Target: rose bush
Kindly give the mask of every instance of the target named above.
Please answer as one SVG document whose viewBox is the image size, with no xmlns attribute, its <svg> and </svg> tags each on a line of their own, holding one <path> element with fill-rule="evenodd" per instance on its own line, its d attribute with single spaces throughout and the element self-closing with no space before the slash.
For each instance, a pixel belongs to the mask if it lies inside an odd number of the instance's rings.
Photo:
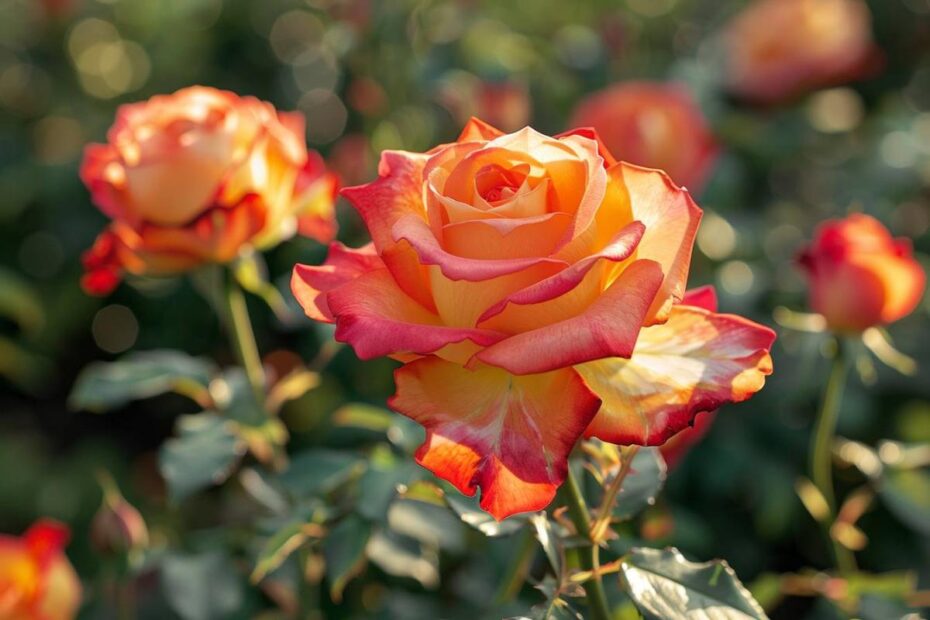
<svg viewBox="0 0 930 620">
<path fill-rule="evenodd" d="M 246 246 L 262 248 L 274 244 L 298 231 L 327 243 L 335 233 L 333 210 L 337 179 L 326 168 L 318 154 L 307 151 L 304 140 L 304 118 L 298 113 L 278 113 L 270 104 L 217 89 L 195 86 L 120 108 L 106 144 L 88 145 L 80 173 L 97 206 L 113 221 L 84 256 L 84 288 L 91 293 L 106 294 L 117 285 L 123 274 L 160 275 L 185 271 L 207 262 L 225 263 L 236 257 Z"/>
<path fill-rule="evenodd" d="M 727 78 L 729 89 L 738 96 L 761 103 L 776 103 L 818 87 L 841 83 L 862 77 L 880 57 L 871 35 L 871 17 L 867 4 L 861 0 L 756 0 L 736 16 L 725 29 L 727 56 Z"/>
<path fill-rule="evenodd" d="M 48 520 L 41 520 L 35 524 L 21 537 L 0 535 L 0 617 L 9 620 L 70 620 L 76 616 L 81 597 L 81 586 L 78 577 L 63 551 L 69 537 L 67 526 Z"/>
<path fill-rule="evenodd" d="M 675 186 L 664 173 L 616 161 L 590 130 L 580 130 L 552 138 L 528 128 L 507 135 L 474 119 L 455 142 L 424 153 L 384 152 L 376 182 L 343 190 L 367 224 L 373 242 L 357 250 L 335 243 L 324 266 L 296 265 L 291 288 L 310 318 L 336 323 L 336 339 L 350 344 L 363 360 L 386 355 L 406 363 L 395 374 L 397 389 L 390 406 L 426 427 L 427 438 L 416 454 L 419 462 L 469 495 L 482 488 L 481 506 L 497 518 L 546 506 L 565 477 L 568 453 L 583 434 L 618 443 L 659 444 L 688 425 L 696 413 L 746 398 L 761 388 L 771 368 L 772 331 L 747 320 L 708 311 L 706 293 L 683 305 L 693 239 L 701 213 L 686 191 Z"/>
<path fill-rule="evenodd" d="M 643 82 L 624 82 L 588 96 L 579 103 L 570 117 L 569 127 L 593 127 L 612 153 L 633 164 L 664 170 L 677 183 L 697 193 L 702 188 L 716 160 L 719 148 L 700 109 L 684 84 Z"/>
<path fill-rule="evenodd" d="M 911 313 L 921 300 L 926 285 L 926 275 L 919 263 L 913 258 L 910 240 L 893 238 L 888 230 L 876 219 L 864 214 L 853 214 L 843 219 L 829 220 L 818 227 L 812 242 L 801 254 L 799 260 L 809 281 L 809 298 L 812 309 L 824 316 L 829 327 L 839 332 L 860 332 L 870 327 L 891 323 Z"/>
</svg>

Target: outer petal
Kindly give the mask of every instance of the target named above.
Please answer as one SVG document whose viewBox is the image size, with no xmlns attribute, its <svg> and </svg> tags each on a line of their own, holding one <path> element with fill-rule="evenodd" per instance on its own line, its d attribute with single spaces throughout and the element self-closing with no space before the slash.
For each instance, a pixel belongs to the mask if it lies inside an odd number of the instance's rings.
<svg viewBox="0 0 930 620">
<path fill-rule="evenodd" d="M 470 371 L 457 365 L 428 356 L 408 364 L 395 372 L 397 392 L 389 402 L 391 407 L 423 425 L 427 431 L 427 439 L 415 454 L 419 463 L 453 484 L 464 494 L 472 495 L 479 486 L 482 492 L 481 507 L 498 520 L 519 512 L 541 510 L 549 504 L 566 475 L 568 454 L 597 409 L 599 402 L 571 368 L 538 375 L 514 376 L 495 368 L 483 367 Z"/>
<path fill-rule="evenodd" d="M 714 313 L 697 307 L 675 306 L 665 324 L 644 328 L 631 359 L 610 358 L 587 363 L 575 367 L 586 382 L 603 400 L 601 409 L 585 434 L 618 444 L 658 445 L 690 424 L 698 412 L 710 411 L 725 403 L 746 400 L 763 387 L 765 378 L 773 370 L 769 351 L 776 335 L 770 329 L 738 316 Z"/>
<path fill-rule="evenodd" d="M 544 327 L 515 335 L 477 354 L 473 360 L 505 369 L 514 374 L 528 374 L 548 371 L 592 360 L 615 356 L 628 357 L 632 354 L 646 314 L 662 281 L 662 273 L 658 264 L 648 260 L 637 260 L 628 266 L 619 278 L 582 314 Z"/>
<path fill-rule="evenodd" d="M 484 141 L 488 141 L 504 135 L 504 132 L 481 120 L 472 116 L 466 124 L 458 138 L 457 142 Z"/>
<path fill-rule="evenodd" d="M 376 253 L 371 243 L 357 249 L 349 248 L 338 242 L 330 245 L 329 252 L 325 262 L 318 266 L 299 264 L 295 265 L 291 281 L 291 291 L 304 310 L 308 317 L 314 320 L 331 323 L 333 319 L 326 300 L 327 293 L 367 272 L 384 267 L 383 263 Z"/>
<path fill-rule="evenodd" d="M 408 244 L 396 242 L 393 237 L 392 229 L 398 220 L 406 216 L 415 216 L 425 220 L 426 214 L 422 194 L 424 179 L 424 168 L 431 155 L 398 151 L 384 151 L 381 157 L 378 170 L 379 178 L 365 185 L 344 188 L 341 193 L 351 202 L 365 222 L 376 248 L 402 289 L 409 295 L 428 308 L 434 308 L 429 291 L 425 270 L 419 265 L 416 254 Z"/>
<path fill-rule="evenodd" d="M 257 195 L 248 195 L 238 204 L 229 208 L 215 206 L 186 227 L 167 227 L 145 224 L 135 227 L 118 220 L 114 221 L 99 237 L 82 258 L 85 270 L 82 285 L 88 293 L 98 295 L 108 294 L 115 287 L 125 273 L 140 275 L 167 275 L 184 271 L 205 263 L 225 263 L 235 258 L 243 246 L 263 229 L 267 214 L 263 201 Z"/>
<path fill-rule="evenodd" d="M 637 258 L 655 259 L 662 267 L 665 278 L 649 312 L 648 324 L 664 322 L 672 305 L 679 302 L 684 295 L 695 236 L 702 213 L 685 189 L 677 187 L 664 172 L 643 168 L 622 162 L 607 172 L 614 178 L 620 177 L 628 192 L 633 219 L 640 221 L 646 226 L 646 231 L 638 247 Z"/>
<path fill-rule="evenodd" d="M 469 340 L 481 346 L 486 346 L 502 340 L 506 335 L 488 330 L 446 327 L 437 315 L 427 310 L 403 292 L 387 269 L 378 269 L 367 273 L 327 293 L 326 302 L 337 325 L 335 339 L 350 344 L 362 360 L 393 354 L 411 353 L 423 355 L 435 352 L 448 345 Z"/>
<path fill-rule="evenodd" d="M 718 301 L 715 289 L 712 285 L 706 285 L 694 289 L 688 290 L 682 300 L 682 305 L 689 306 L 695 306 L 713 312 L 717 312 L 718 308 Z"/>
</svg>

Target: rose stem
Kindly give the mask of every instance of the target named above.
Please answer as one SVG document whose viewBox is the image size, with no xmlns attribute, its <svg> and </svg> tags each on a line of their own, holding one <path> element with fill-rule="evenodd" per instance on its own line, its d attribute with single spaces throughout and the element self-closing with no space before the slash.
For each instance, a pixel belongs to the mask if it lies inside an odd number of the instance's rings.
<svg viewBox="0 0 930 620">
<path fill-rule="evenodd" d="M 830 530 L 836 514 L 836 503 L 833 486 L 832 469 L 832 451 L 848 367 L 842 338 L 837 338 L 837 348 L 833 358 L 831 371 L 816 421 L 816 428 L 810 456 L 811 477 L 814 484 L 826 501 L 829 509 L 829 513 L 825 522 L 826 534 L 833 551 L 834 558 L 840 573 L 847 574 L 856 571 L 855 557 L 852 552 L 844 547 L 831 536 Z"/>
<path fill-rule="evenodd" d="M 227 315 L 227 326 L 231 342 L 236 351 L 237 356 L 245 371 L 257 403 L 264 411 L 265 393 L 265 376 L 252 328 L 244 295 L 231 270 L 226 271 L 225 296 Z"/>
<path fill-rule="evenodd" d="M 598 517 L 592 528 L 591 536 L 594 541 L 600 541 L 610 524 L 612 511 L 618 494 L 626 477 L 629 473 L 631 469 L 632 463 L 640 447 L 634 445 L 621 452 L 621 465 L 617 474 L 612 481 L 605 494 L 600 508 L 598 513 Z"/>
<path fill-rule="evenodd" d="M 595 620 L 610 620 L 611 616 L 609 610 L 599 569 L 599 546 L 591 541 L 591 523 L 590 516 L 580 489 L 569 466 L 565 482 L 562 487 L 564 498 L 568 506 L 568 513 L 579 535 L 590 542 L 590 553 L 579 553 L 580 563 L 583 570 L 592 572 L 592 577 L 584 583 L 586 597 L 591 616 Z"/>
</svg>

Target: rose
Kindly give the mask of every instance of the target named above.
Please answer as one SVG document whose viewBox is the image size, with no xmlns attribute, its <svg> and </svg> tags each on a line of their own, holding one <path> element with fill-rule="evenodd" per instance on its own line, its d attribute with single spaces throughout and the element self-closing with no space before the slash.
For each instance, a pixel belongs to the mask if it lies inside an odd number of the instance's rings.
<svg viewBox="0 0 930 620">
<path fill-rule="evenodd" d="M 105 294 L 115 287 L 124 273 L 154 275 L 182 272 L 208 262 L 224 263 L 233 259 L 246 247 L 266 247 L 298 231 L 327 243 L 334 235 L 333 207 L 336 189 L 335 177 L 327 172 L 319 155 L 305 149 L 303 117 L 296 113 L 277 113 L 270 104 L 207 87 L 192 87 L 120 108 L 106 144 L 88 145 L 80 173 L 98 207 L 113 220 L 84 257 L 86 273 L 82 284 L 90 293 Z"/>
<path fill-rule="evenodd" d="M 35 524 L 21 537 L 0 535 L 0 618 L 23 619 L 53 618 L 57 620 L 69 620 L 75 617 L 80 603 L 81 587 L 78 577 L 63 551 L 69 537 L 68 527 L 50 520 L 41 520 Z"/>
<path fill-rule="evenodd" d="M 591 131 L 582 130 L 550 138 L 528 128 L 508 135 L 473 119 L 456 142 L 423 153 L 384 152 L 375 182 L 343 191 L 364 219 L 374 242 L 357 250 L 334 243 L 324 266 L 296 265 L 291 288 L 310 318 L 336 323 L 336 339 L 350 344 L 362 359 L 387 355 L 406 363 L 395 374 L 397 390 L 389 405 L 426 427 L 427 438 L 416 454 L 419 462 L 469 495 L 482 488 L 481 506 L 497 518 L 547 506 L 566 474 L 568 453 L 583 434 L 618 443 L 658 444 L 690 423 L 696 412 L 746 398 L 759 389 L 772 366 L 768 351 L 775 334 L 743 318 L 708 311 L 706 293 L 682 305 L 694 236 L 701 213 L 686 191 L 675 186 L 664 173 L 616 162 Z"/>
<path fill-rule="evenodd" d="M 862 77 L 879 57 L 871 36 L 871 18 L 867 5 L 861 0 L 756 0 L 733 19 L 724 29 L 727 57 L 727 78 L 730 90 L 743 98 L 762 103 L 776 103 L 815 88 L 844 82 Z"/>
<path fill-rule="evenodd" d="M 812 243 L 800 254 L 800 262 L 808 279 L 810 304 L 814 311 L 823 315 L 830 329 L 842 332 L 860 332 L 870 327 L 891 323 L 911 313 L 921 300 L 927 278 L 920 265 L 912 256 L 910 241 L 905 239 L 894 239 L 886 228 L 874 218 L 863 214 L 854 214 L 840 220 L 829 220 L 820 225 Z"/>
<path fill-rule="evenodd" d="M 615 85 L 584 98 L 575 109 L 569 122 L 570 127 L 593 127 L 612 153 L 631 163 L 665 171 L 677 183 L 697 192 L 701 190 L 718 155 L 718 147 L 699 108 L 685 85 L 647 82 L 628 82 Z"/>
</svg>

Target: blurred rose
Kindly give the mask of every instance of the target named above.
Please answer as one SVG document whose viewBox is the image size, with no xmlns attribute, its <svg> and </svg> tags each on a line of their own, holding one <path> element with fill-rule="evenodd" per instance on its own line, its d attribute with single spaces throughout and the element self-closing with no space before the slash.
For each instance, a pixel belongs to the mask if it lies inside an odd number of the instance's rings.
<svg viewBox="0 0 930 620">
<path fill-rule="evenodd" d="M 827 221 L 820 225 L 810 246 L 801 253 L 800 260 L 808 278 L 810 303 L 813 310 L 823 315 L 831 329 L 842 332 L 859 332 L 873 326 L 891 323 L 905 316 L 914 310 L 922 298 L 926 277 L 919 263 L 913 258 L 910 241 L 906 239 L 894 239 L 886 228 L 874 218 L 863 214 L 853 214 L 844 219 Z"/>
<path fill-rule="evenodd" d="M 456 143 L 441 145 L 426 153 L 383 152 L 377 181 L 343 191 L 366 223 L 374 243 L 356 250 L 335 243 L 324 266 L 296 265 L 291 288 L 310 318 L 336 324 L 335 339 L 350 344 L 363 360 L 386 355 L 406 363 L 395 374 L 397 389 L 390 406 L 425 426 L 428 437 L 417 453 L 418 462 L 469 495 L 482 488 L 481 506 L 497 518 L 546 507 L 566 475 L 567 456 L 581 435 L 595 436 L 611 442 L 656 445 L 687 426 L 698 411 L 712 410 L 724 402 L 744 400 L 761 388 L 772 366 L 768 351 L 774 337 L 771 330 L 741 318 L 682 303 L 700 211 L 686 191 L 674 185 L 664 173 L 617 162 L 589 129 L 548 137 L 528 128 L 508 135 L 480 121 L 470 122 Z"/>
<path fill-rule="evenodd" d="M 375 160 L 369 139 L 366 135 L 360 133 L 346 135 L 338 140 L 331 148 L 328 157 L 329 165 L 339 177 L 342 182 L 349 185 L 358 184 L 370 181 L 375 175 Z"/>
<path fill-rule="evenodd" d="M 610 151 L 622 159 L 641 166 L 663 170 L 677 183 L 695 192 L 700 192 L 717 157 L 718 147 L 698 106 L 685 85 L 642 82 L 629 82 L 615 85 L 585 98 L 576 108 L 569 122 L 570 127 L 592 127 L 598 132 Z"/>
<path fill-rule="evenodd" d="M 268 103 L 211 88 L 190 87 L 169 95 L 152 97 L 149 101 L 122 106 L 104 144 L 88 145 L 80 173 L 98 207 L 113 221 L 84 256 L 86 274 L 82 283 L 88 292 L 104 295 L 115 287 L 124 273 L 158 275 L 181 272 L 208 262 L 225 263 L 235 258 L 246 244 L 260 248 L 274 244 L 299 230 L 326 243 L 335 235 L 333 213 L 336 182 L 316 153 L 308 153 L 304 141 L 304 119 L 297 113 L 279 113 Z"/>
<path fill-rule="evenodd" d="M 861 0 L 757 0 L 733 19 L 725 29 L 729 87 L 732 92 L 746 99 L 762 103 L 775 103 L 819 87 L 842 83 L 862 77 L 880 56 L 873 43 L 871 31 L 871 16 L 866 3 Z"/>
<path fill-rule="evenodd" d="M 707 434 L 716 416 L 716 412 L 707 412 L 695 417 L 692 426 L 681 431 L 673 436 L 664 444 L 660 447 L 660 451 L 669 469 L 675 468 L 689 451 Z"/>
<path fill-rule="evenodd" d="M 471 117 L 478 117 L 486 120 L 489 124 L 507 131 L 514 131 L 527 125 L 531 115 L 531 104 L 527 86 L 513 82 L 491 82 L 482 80 L 467 74 L 460 74 L 443 84 L 439 94 L 440 101 L 453 115 L 463 125 Z"/>
<path fill-rule="evenodd" d="M 81 585 L 78 577 L 63 551 L 69 537 L 68 528 L 62 524 L 49 520 L 39 520 L 21 538 L 0 534 L 0 618 L 7 620 L 69 620 L 75 617 L 80 603 Z"/>
</svg>

